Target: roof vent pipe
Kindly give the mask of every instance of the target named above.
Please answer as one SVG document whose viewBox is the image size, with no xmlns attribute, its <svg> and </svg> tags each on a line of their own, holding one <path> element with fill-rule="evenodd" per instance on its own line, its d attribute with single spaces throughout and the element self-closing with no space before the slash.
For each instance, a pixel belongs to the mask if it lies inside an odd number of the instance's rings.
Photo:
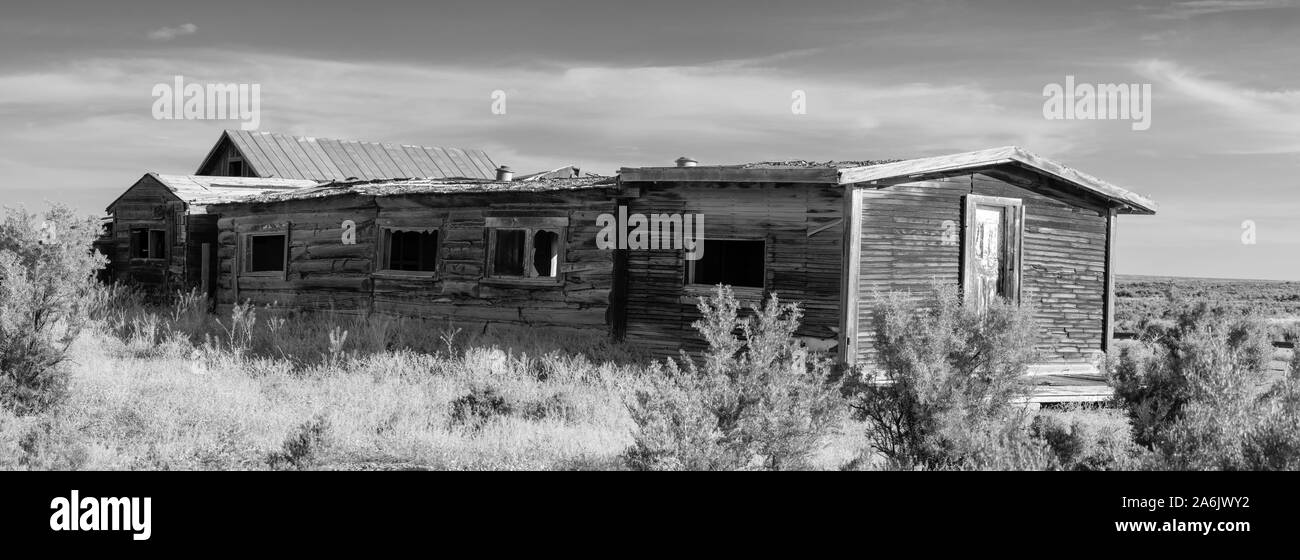
<svg viewBox="0 0 1300 560">
<path fill-rule="evenodd" d="M 502 165 L 496 169 L 496 181 L 503 182 L 508 182 L 513 180 L 513 172 L 509 166 L 505 165 Z"/>
<path fill-rule="evenodd" d="M 694 167 L 698 165 L 697 161 L 691 158 L 684 156 L 677 158 L 676 163 L 677 167 Z"/>
</svg>

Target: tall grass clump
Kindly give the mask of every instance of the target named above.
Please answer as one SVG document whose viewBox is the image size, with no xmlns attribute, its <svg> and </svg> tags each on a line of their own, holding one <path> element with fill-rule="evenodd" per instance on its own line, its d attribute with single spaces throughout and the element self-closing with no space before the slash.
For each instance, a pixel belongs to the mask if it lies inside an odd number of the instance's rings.
<svg viewBox="0 0 1300 560">
<path fill-rule="evenodd" d="M 1175 302 L 1171 321 L 1143 323 L 1141 341 L 1124 348 L 1110 360 L 1110 377 L 1118 399 L 1125 405 L 1133 424 L 1135 441 L 1158 454 L 1155 469 L 1228 470 L 1295 467 L 1300 465 L 1300 432 L 1292 428 L 1300 421 L 1300 400 L 1293 374 L 1270 383 L 1265 379 L 1273 352 L 1268 326 L 1255 315 L 1204 302 Z"/>
<path fill-rule="evenodd" d="M 635 426 L 634 445 L 623 455 L 629 468 L 658 470 L 807 469 L 810 459 L 841 420 L 843 407 L 828 359 L 809 353 L 794 336 L 803 313 L 797 304 L 783 303 L 773 294 L 760 306 L 751 306 L 752 315 L 741 319 L 739 306 L 730 287 L 720 285 L 710 298 L 702 298 L 698 305 L 703 318 L 693 324 L 709 345 L 698 361 L 684 354 L 678 363 L 672 360 L 652 366 L 644 377 L 645 384 L 626 403 Z"/>
<path fill-rule="evenodd" d="M 90 249 L 98 227 L 95 219 L 87 217 L 78 217 L 66 206 L 54 204 L 40 217 L 21 208 L 6 208 L 0 227 L 0 405 L 20 415 L 42 412 L 62 401 L 67 394 L 68 370 L 63 366 L 70 347 L 86 323 L 94 302 L 94 276 L 104 263 L 104 258 Z"/>
<path fill-rule="evenodd" d="M 863 422 L 872 447 L 884 457 L 887 467 L 905 469 L 1045 469 L 1051 459 L 1041 441 L 1033 440 L 1027 432 L 1028 411 L 1014 402 L 1027 394 L 1029 388 L 1021 379 L 1035 354 L 1036 329 L 1032 308 L 1000 300 L 981 311 L 963 303 L 954 286 L 936 285 L 928 296 L 895 293 L 876 296 L 875 372 L 863 372 L 846 381 L 845 388 L 854 419 Z"/>
</svg>

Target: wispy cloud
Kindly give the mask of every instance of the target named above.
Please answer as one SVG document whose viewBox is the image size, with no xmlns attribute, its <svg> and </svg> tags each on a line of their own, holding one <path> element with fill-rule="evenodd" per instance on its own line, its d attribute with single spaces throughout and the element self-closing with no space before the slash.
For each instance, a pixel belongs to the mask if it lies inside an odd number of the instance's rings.
<svg viewBox="0 0 1300 560">
<path fill-rule="evenodd" d="M 0 174 L 24 174 L 27 183 L 101 189 L 107 198 L 122 186 L 100 180 L 80 186 L 96 170 L 117 170 L 122 177 L 147 170 L 190 173 L 221 128 L 237 126 L 233 121 L 155 121 L 150 114 L 152 86 L 183 74 L 187 83 L 261 83 L 263 129 L 306 135 L 486 148 L 496 160 L 526 172 L 573 163 L 595 172 L 610 173 L 620 166 L 666 163 L 683 153 L 712 164 L 790 158 L 854 159 L 915 156 L 1016 143 L 1050 154 L 1069 151 L 1078 132 L 1043 120 L 1035 90 L 1018 100 L 982 84 L 948 80 L 921 82 L 878 77 L 812 77 L 736 60 L 701 65 L 644 67 L 536 65 L 509 68 L 386 63 L 357 63 L 212 49 L 188 49 L 176 55 L 86 59 L 36 72 L 1 74 L 0 143 L 15 148 L 8 163 L 0 159 Z M 507 92 L 507 115 L 492 115 L 492 91 Z M 792 91 L 807 94 L 807 114 L 791 114 Z M 63 155 L 81 153 L 74 163 Z"/>
<path fill-rule="evenodd" d="M 190 23 L 186 23 L 181 25 L 173 27 L 164 27 L 150 31 L 147 36 L 152 40 L 161 41 L 168 41 L 180 36 L 191 35 L 197 32 L 198 27 L 194 24 Z"/>
<path fill-rule="evenodd" d="M 1167 60 L 1151 59 L 1134 64 L 1134 71 L 1155 83 L 1155 100 L 1163 107 L 1182 105 L 1188 116 L 1184 122 L 1193 123 L 1202 130 L 1199 146 L 1206 150 L 1224 153 L 1283 153 L 1300 152 L 1300 90 L 1260 90 L 1209 77 L 1193 68 Z"/>
<path fill-rule="evenodd" d="M 1288 8 L 1296 7 L 1298 3 L 1294 0 L 1192 0 L 1175 2 L 1154 13 L 1152 17 L 1163 19 L 1187 19 L 1201 16 L 1221 13 Z"/>
</svg>

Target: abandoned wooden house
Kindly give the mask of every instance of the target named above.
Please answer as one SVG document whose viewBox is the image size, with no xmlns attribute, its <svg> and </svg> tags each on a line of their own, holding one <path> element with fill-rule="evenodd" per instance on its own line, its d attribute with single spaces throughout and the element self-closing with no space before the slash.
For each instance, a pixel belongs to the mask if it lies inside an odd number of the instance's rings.
<svg viewBox="0 0 1300 560">
<path fill-rule="evenodd" d="M 700 166 L 684 158 L 674 167 L 623 168 L 617 178 L 542 179 L 535 181 L 444 180 L 343 182 L 289 192 L 274 192 L 219 205 L 219 302 L 225 305 L 244 300 L 347 311 L 404 314 L 474 324 L 500 323 L 563 327 L 610 333 L 665 355 L 701 344 L 690 324 L 699 317 L 695 302 L 719 283 L 730 284 L 741 299 L 755 302 L 770 292 L 803 304 L 806 318 L 798 334 L 823 347 L 835 348 L 844 362 L 871 367 L 875 292 L 928 291 L 934 281 L 959 284 L 969 300 L 984 303 L 995 295 L 1033 304 L 1038 313 L 1043 372 L 1095 371 L 1095 361 L 1110 344 L 1113 321 L 1113 246 L 1117 214 L 1153 214 L 1156 205 L 1146 198 L 1012 146 L 947 156 L 894 162 L 794 163 Z M 672 238 L 672 228 L 703 216 L 702 255 L 668 243 L 645 249 L 601 247 L 602 219 L 616 215 L 620 231 L 639 221 Z"/>
<path fill-rule="evenodd" d="M 146 174 L 107 207 L 110 222 L 99 244 L 109 257 L 109 277 L 154 291 L 200 289 L 209 291 L 215 270 L 216 218 L 205 210 L 208 205 L 270 191 L 303 188 L 334 180 L 421 177 L 462 177 L 488 179 L 496 177 L 495 163 L 481 150 L 289 136 L 275 133 L 225 130 L 211 148 L 194 176 Z"/>
</svg>

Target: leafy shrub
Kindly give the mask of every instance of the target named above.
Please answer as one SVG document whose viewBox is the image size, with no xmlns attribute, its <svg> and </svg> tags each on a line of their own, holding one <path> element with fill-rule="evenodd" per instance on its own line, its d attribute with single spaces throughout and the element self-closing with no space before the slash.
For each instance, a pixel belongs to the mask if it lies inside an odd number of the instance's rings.
<svg viewBox="0 0 1300 560">
<path fill-rule="evenodd" d="M 654 470 L 791 469 L 806 468 L 810 456 L 841 421 L 843 408 L 838 395 L 838 382 L 831 380 L 831 365 L 826 359 L 811 355 L 794 336 L 803 312 L 797 304 L 781 303 L 774 294 L 759 307 L 751 307 L 753 317 L 739 318 L 739 306 L 730 287 L 720 285 L 710 298 L 702 298 L 698 305 L 703 318 L 692 324 L 709 344 L 699 363 L 683 353 L 679 363 L 670 360 L 650 367 L 644 380 L 648 387 L 637 390 L 626 405 L 637 427 L 633 446 L 624 455 L 630 468 Z"/>
<path fill-rule="evenodd" d="M 320 462 L 320 452 L 323 448 L 329 429 L 328 418 L 318 415 L 298 426 L 296 430 L 286 439 L 281 450 L 269 455 L 267 459 L 268 465 L 276 469 L 289 467 L 297 469 L 311 468 Z"/>
<path fill-rule="evenodd" d="M 1046 442 L 1063 470 L 1083 471 L 1135 470 L 1142 467 L 1146 451 L 1134 443 L 1131 434 L 1132 430 L 1125 412 L 1114 408 L 1086 408 L 1082 406 L 1068 406 L 1061 410 L 1043 409 L 1036 415 L 1031 425 L 1031 435 Z"/>
<path fill-rule="evenodd" d="M 1273 352 L 1268 327 L 1254 315 L 1202 301 L 1190 303 L 1174 300 L 1170 306 L 1177 311 L 1169 323 L 1144 323 L 1141 341 L 1122 350 L 1111 362 L 1110 372 L 1117 398 L 1126 405 L 1135 429 L 1135 440 L 1158 454 L 1157 469 L 1227 470 L 1266 468 L 1285 468 L 1300 462 L 1294 427 L 1300 419 L 1300 403 L 1291 380 L 1283 379 L 1267 391 L 1264 380 Z"/>
<path fill-rule="evenodd" d="M 1257 420 L 1244 436 L 1242 443 L 1242 459 L 1245 468 L 1252 470 L 1300 470 L 1300 368 L 1296 365 L 1300 360 L 1294 360 L 1289 378 L 1282 380 L 1267 394 L 1259 400 L 1259 405 L 1255 412 Z"/>
<path fill-rule="evenodd" d="M 61 366 L 71 345 L 92 313 L 95 272 L 103 266 L 104 258 L 90 249 L 98 227 L 94 218 L 77 218 L 68 207 L 53 204 L 41 218 L 22 209 L 8 208 L 0 228 L 0 404 L 19 414 L 43 412 L 66 397 L 67 373 Z"/>
<path fill-rule="evenodd" d="M 1266 327 L 1255 317 L 1212 305 L 1207 302 L 1186 303 L 1177 300 L 1172 304 L 1177 310 L 1170 322 L 1144 321 L 1140 326 L 1141 342 L 1123 347 L 1110 368 L 1110 378 L 1118 399 L 1127 403 L 1134 425 L 1136 442 L 1150 447 L 1165 440 L 1166 432 L 1183 416 L 1185 407 L 1194 400 L 1215 401 L 1219 407 L 1243 407 L 1268 366 L 1273 350 Z"/>
<path fill-rule="evenodd" d="M 561 394 L 557 393 L 540 400 L 524 402 L 520 408 L 522 417 L 531 420 L 556 419 L 568 421 L 575 415 L 573 408 Z M 545 361 L 549 364 L 554 362 Z"/>
<path fill-rule="evenodd" d="M 451 419 L 453 424 L 467 426 L 475 430 L 480 429 L 494 417 L 510 415 L 514 409 L 513 405 L 492 386 L 474 386 L 470 392 L 452 401 L 451 406 Z"/>
<path fill-rule="evenodd" d="M 1040 443 L 1032 441 L 1025 432 L 1027 417 L 1025 409 L 1013 403 L 1029 391 L 1021 379 L 1035 355 L 1036 331 L 1032 308 L 998 300 L 982 313 L 962 303 L 954 286 L 936 285 L 927 299 L 896 293 L 876 297 L 875 373 L 855 376 L 844 385 L 855 419 L 864 422 L 872 447 L 886 458 L 891 467 L 909 469 L 991 468 L 993 464 L 1016 468 L 1039 468 L 1045 460 Z"/>
</svg>

